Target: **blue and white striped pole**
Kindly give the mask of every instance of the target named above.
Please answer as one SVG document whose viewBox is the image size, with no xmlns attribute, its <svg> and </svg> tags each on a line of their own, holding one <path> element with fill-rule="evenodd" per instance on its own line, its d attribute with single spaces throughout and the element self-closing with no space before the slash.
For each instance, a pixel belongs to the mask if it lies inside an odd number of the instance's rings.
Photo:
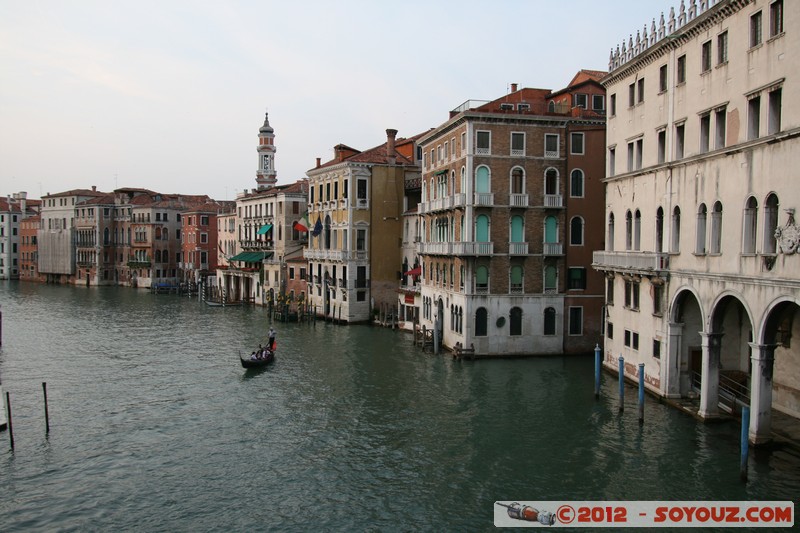
<svg viewBox="0 0 800 533">
<path fill-rule="evenodd" d="M 619 366 L 619 410 L 621 413 L 624 409 L 624 357 L 620 356 L 618 360 Z"/>
<path fill-rule="evenodd" d="M 638 368 L 639 372 L 638 381 L 639 386 L 638 391 L 638 404 L 639 424 L 643 426 L 644 420 L 644 363 L 639 363 Z"/>
<path fill-rule="evenodd" d="M 594 351 L 595 353 L 595 398 L 599 400 L 600 392 L 600 383 L 601 361 L 601 349 L 597 343 Z"/>
</svg>

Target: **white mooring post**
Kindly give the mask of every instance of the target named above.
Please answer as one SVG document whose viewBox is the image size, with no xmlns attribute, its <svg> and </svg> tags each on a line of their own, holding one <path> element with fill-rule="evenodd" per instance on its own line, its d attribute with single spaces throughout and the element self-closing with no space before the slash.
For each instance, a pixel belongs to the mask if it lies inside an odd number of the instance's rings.
<svg viewBox="0 0 800 533">
<path fill-rule="evenodd" d="M 5 395 L 3 392 L 2 384 L 0 384 L 0 431 L 7 429 L 7 419 L 6 410 Z"/>
</svg>

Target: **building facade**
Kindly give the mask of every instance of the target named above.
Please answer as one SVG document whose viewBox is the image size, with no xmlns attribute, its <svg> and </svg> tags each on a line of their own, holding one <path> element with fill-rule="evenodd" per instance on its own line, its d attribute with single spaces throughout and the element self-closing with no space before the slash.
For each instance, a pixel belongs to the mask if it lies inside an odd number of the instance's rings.
<svg viewBox="0 0 800 533">
<path fill-rule="evenodd" d="M 800 93 L 800 3 L 777 0 L 725 0 L 670 12 L 669 17 L 611 53 L 610 73 L 603 81 L 609 95 L 607 205 L 607 232 L 605 250 L 594 254 L 595 267 L 607 276 L 606 365 L 616 370 L 622 357 L 624 374 L 635 379 L 642 371 L 649 390 L 670 398 L 699 396 L 699 416 L 711 419 L 741 403 L 751 405 L 750 442 L 759 443 L 769 439 L 772 408 L 800 417 L 800 348 L 790 340 L 800 331 L 797 310 L 800 303 L 797 244 L 800 231 L 794 219 L 800 195 L 793 183 L 800 137 L 800 115 L 792 97 Z"/>
<path fill-rule="evenodd" d="M 30 217 L 36 216 L 40 205 L 40 200 L 28 200 L 26 192 L 19 192 L 4 198 L 0 198 L 0 279 L 21 279 L 29 274 L 30 248 L 31 244 L 35 245 L 35 237 L 31 243 L 30 234 L 23 237 L 23 227 L 30 226 Z"/>
<path fill-rule="evenodd" d="M 308 246 L 303 253 L 308 262 L 308 300 L 313 313 L 348 323 L 371 321 L 373 312 L 381 307 L 395 309 L 398 285 L 402 272 L 401 240 L 404 208 L 403 203 L 406 179 L 419 178 L 419 167 L 416 156 L 416 138 L 396 139 L 397 130 L 387 129 L 387 142 L 362 152 L 342 144 L 334 146 L 335 158 L 323 164 L 318 157 L 316 167 L 308 171 L 308 219 L 312 226 Z"/>
<path fill-rule="evenodd" d="M 599 340 L 603 294 L 602 279 L 590 270 L 590 246 L 602 240 L 603 207 L 597 200 L 603 177 L 605 92 L 597 81 L 603 73 L 581 70 L 566 89 L 559 91 L 511 87 L 510 93 L 491 102 L 469 100 L 451 112 L 449 120 L 420 138 L 422 157 L 421 201 L 418 207 L 420 271 L 408 271 L 421 274 L 420 324 L 437 331 L 444 347 L 474 346 L 476 353 L 492 355 L 573 353 L 590 351 Z"/>
</svg>

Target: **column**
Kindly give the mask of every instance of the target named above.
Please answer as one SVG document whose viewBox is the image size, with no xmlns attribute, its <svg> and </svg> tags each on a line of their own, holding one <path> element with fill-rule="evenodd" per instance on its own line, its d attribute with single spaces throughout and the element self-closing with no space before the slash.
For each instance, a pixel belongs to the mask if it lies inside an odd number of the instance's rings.
<svg viewBox="0 0 800 533">
<path fill-rule="evenodd" d="M 749 441 L 755 445 L 762 444 L 771 440 L 772 381 L 774 361 L 774 351 L 777 345 L 762 345 L 754 343 L 750 343 L 752 353 L 751 358 L 752 364 L 750 392 L 751 396 L 750 405 L 751 413 L 749 429 Z"/>
<path fill-rule="evenodd" d="M 716 418 L 719 414 L 719 371 L 720 349 L 722 334 L 718 333 L 710 333 L 700 332 L 702 339 L 702 373 L 700 406 L 698 414 L 703 418 Z"/>
<path fill-rule="evenodd" d="M 670 322 L 668 326 L 668 343 L 666 347 L 666 361 L 662 361 L 661 368 L 661 381 L 664 385 L 664 393 L 667 398 L 679 398 L 681 394 L 681 350 L 683 323 L 674 323 Z"/>
</svg>

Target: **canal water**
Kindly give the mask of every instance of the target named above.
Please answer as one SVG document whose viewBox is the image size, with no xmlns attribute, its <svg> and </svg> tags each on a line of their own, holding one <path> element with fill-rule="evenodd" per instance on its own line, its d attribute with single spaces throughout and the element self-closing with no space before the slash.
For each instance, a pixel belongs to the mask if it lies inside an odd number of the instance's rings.
<svg viewBox="0 0 800 533">
<path fill-rule="evenodd" d="M 79 288 L 16 283 L 0 284 L 1 323 L 0 380 L 11 398 L 15 447 L 11 450 L 7 431 L 0 433 L 0 531 L 491 531 L 496 500 L 796 500 L 800 494 L 800 454 L 790 448 L 775 448 L 751 457 L 749 483 L 739 481 L 739 426 L 732 423 L 704 425 L 648 397 L 644 427 L 638 425 L 635 389 L 628 389 L 625 413 L 618 414 L 617 381 L 604 374 L 600 401 L 594 399 L 592 357 L 562 357 L 464 362 L 420 352 L 406 333 L 366 326 L 345 327 L 328 324 L 278 324 L 278 358 L 267 371 L 244 370 L 237 356 L 264 341 L 268 322 L 263 308 L 212 308 L 184 296 L 151 294 L 126 288 Z M 51 431 L 46 435 L 42 381 L 47 383 Z"/>
</svg>

